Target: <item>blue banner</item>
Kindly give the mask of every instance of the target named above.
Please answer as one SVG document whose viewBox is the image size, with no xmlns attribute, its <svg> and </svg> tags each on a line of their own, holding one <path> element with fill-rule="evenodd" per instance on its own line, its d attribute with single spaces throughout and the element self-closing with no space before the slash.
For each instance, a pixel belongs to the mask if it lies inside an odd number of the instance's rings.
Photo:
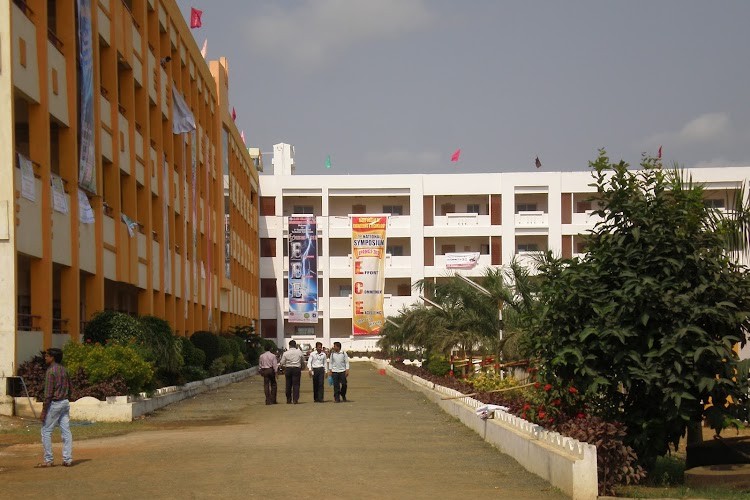
<svg viewBox="0 0 750 500">
<path fill-rule="evenodd" d="M 289 260 L 288 283 L 289 312 L 288 323 L 318 323 L 318 288 L 317 265 L 317 236 L 315 215 L 310 216 L 290 216 L 288 224 L 288 252 Z"/>
<path fill-rule="evenodd" d="M 96 179 L 96 157 L 94 137 L 94 85 L 92 27 L 91 20 L 92 13 L 90 0 L 77 0 L 79 60 L 79 86 L 80 90 L 79 101 L 79 185 L 89 192 L 96 193 L 97 184 Z"/>
</svg>

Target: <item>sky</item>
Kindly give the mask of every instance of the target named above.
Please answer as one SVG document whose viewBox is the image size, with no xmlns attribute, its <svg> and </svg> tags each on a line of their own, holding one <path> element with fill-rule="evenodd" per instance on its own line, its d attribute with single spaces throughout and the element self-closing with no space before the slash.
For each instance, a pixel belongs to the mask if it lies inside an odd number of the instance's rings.
<svg viewBox="0 0 750 500">
<path fill-rule="evenodd" d="M 247 146 L 262 148 L 267 173 L 271 171 L 272 145 L 283 142 L 295 145 L 296 174 L 371 174 L 519 172 L 534 171 L 537 155 L 546 171 L 585 170 L 603 147 L 611 159 L 637 165 L 643 153 L 655 155 L 661 145 L 664 163 L 689 167 L 750 165 L 750 29 L 750 1 L 742 0 L 621 0 L 177 0 L 188 21 L 191 6 L 202 10 L 203 27 L 191 30 L 199 48 L 207 38 L 207 59 L 228 58 L 230 106 L 236 108 L 238 128 L 245 132 Z M 461 148 L 460 161 L 451 163 L 451 154 Z M 330 154 L 331 169 L 324 167 Z"/>
</svg>

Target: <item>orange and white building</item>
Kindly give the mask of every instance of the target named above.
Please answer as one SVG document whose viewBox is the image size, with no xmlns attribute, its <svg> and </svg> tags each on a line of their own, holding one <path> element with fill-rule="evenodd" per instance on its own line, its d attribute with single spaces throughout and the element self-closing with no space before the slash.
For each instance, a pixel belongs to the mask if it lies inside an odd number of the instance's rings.
<svg viewBox="0 0 750 500">
<path fill-rule="evenodd" d="M 153 315 L 167 319 L 178 335 L 250 324 L 258 317 L 258 170 L 262 169 L 262 156 L 251 157 L 234 123 L 228 98 L 228 66 L 226 60 L 206 62 L 174 0 L 0 0 L 0 153 L 0 286 L 4 292 L 0 305 L 0 414 L 8 378 L 13 376 L 19 364 L 43 349 L 79 339 L 86 321 L 100 310 L 115 310 L 138 315 Z"/>
</svg>

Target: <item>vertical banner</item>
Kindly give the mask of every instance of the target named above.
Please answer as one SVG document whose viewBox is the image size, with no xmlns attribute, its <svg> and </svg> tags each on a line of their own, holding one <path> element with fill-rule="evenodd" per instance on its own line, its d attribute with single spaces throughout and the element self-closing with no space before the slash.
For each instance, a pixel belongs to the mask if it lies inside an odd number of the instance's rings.
<svg viewBox="0 0 750 500">
<path fill-rule="evenodd" d="M 92 12 L 90 0 L 77 0 L 78 34 L 79 60 L 79 86 L 80 90 L 79 101 L 79 138 L 80 142 L 79 167 L 79 185 L 89 192 L 96 193 L 96 181 L 94 139 L 94 81 L 92 28 L 91 21 Z"/>
<path fill-rule="evenodd" d="M 95 216 L 93 211 L 88 197 L 85 191 L 78 187 L 79 216 L 79 221 L 83 224 L 93 224 L 95 221 Z"/>
<path fill-rule="evenodd" d="M 163 203 L 163 233 L 164 277 L 164 289 L 165 293 L 171 294 L 172 290 L 171 257 L 172 251 L 170 243 L 169 212 L 168 200 L 170 193 L 170 185 L 171 171 L 165 155 L 163 163 L 163 191 L 162 195 Z"/>
<path fill-rule="evenodd" d="M 288 253 L 289 259 L 288 282 L 289 313 L 288 318 L 288 323 L 318 323 L 318 284 L 317 261 L 317 237 L 316 220 L 314 215 L 308 216 L 290 216 L 288 223 Z"/>
<path fill-rule="evenodd" d="M 353 311 L 352 322 L 352 335 L 379 335 L 385 322 L 384 307 L 385 265 L 387 215 L 365 216 L 352 216 L 352 251 L 353 267 L 352 300 Z"/>
<path fill-rule="evenodd" d="M 208 267 L 206 285 L 208 317 L 208 322 L 209 330 L 212 330 L 213 318 L 212 305 L 213 299 L 212 276 L 213 272 L 212 249 L 213 240 L 212 225 L 212 221 L 214 214 L 211 205 L 211 188 L 209 176 L 209 165 L 208 140 L 206 136 L 203 148 L 205 159 L 204 165 L 205 175 L 206 197 L 204 208 L 206 247 L 206 261 Z"/>
<path fill-rule="evenodd" d="M 198 266 L 197 243 L 198 239 L 197 234 L 198 230 L 197 199 L 197 158 L 196 156 L 197 146 L 196 142 L 197 138 L 197 132 L 193 130 L 190 137 L 191 147 L 192 193 L 191 192 L 192 210 L 192 249 L 191 254 L 193 262 L 192 275 L 192 285 L 193 297 L 197 303 L 199 300 L 198 274 L 197 271 Z"/>
</svg>

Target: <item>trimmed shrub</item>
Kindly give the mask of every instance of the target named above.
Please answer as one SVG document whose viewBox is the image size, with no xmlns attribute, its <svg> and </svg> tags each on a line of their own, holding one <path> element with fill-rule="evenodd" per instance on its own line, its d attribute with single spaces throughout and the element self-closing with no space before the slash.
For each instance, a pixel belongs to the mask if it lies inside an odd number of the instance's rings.
<svg viewBox="0 0 750 500">
<path fill-rule="evenodd" d="M 208 378 L 208 372 L 200 366 L 191 365 L 187 365 L 182 367 L 181 371 L 181 375 L 184 380 L 188 382 L 196 381 L 201 380 Z"/>
<path fill-rule="evenodd" d="M 439 376 L 444 376 L 449 373 L 451 368 L 450 363 L 444 356 L 438 355 L 432 355 L 429 359 L 427 370 L 434 375 Z"/>
<path fill-rule="evenodd" d="M 147 359 L 155 364 L 156 376 L 162 385 L 173 385 L 180 380 L 180 369 L 185 363 L 182 354 L 182 344 L 177 339 L 167 321 L 155 316 L 141 316 L 140 321 L 143 326 L 143 335 L 139 340 L 149 352 Z"/>
<path fill-rule="evenodd" d="M 182 354 L 184 361 L 184 365 L 187 366 L 199 367 L 202 369 L 205 364 L 206 358 L 205 352 L 194 345 L 188 337 L 178 337 L 177 341 L 180 345 Z"/>
<path fill-rule="evenodd" d="M 77 373 L 79 368 L 83 368 L 92 384 L 110 380 L 117 376 L 121 376 L 127 385 L 128 393 L 136 394 L 142 391 L 151 381 L 154 375 L 153 368 L 133 347 L 114 344 L 106 346 L 98 345 L 83 345 L 70 342 L 64 348 L 64 361 L 70 373 Z"/>
<path fill-rule="evenodd" d="M 106 344 L 110 337 L 112 326 L 112 319 L 117 314 L 121 314 L 114 311 L 110 311 L 106 310 L 95 313 L 93 317 L 87 322 L 83 334 L 83 339 L 85 343 L 95 343 Z"/>
<path fill-rule="evenodd" d="M 197 331 L 189 338 L 193 345 L 205 353 L 205 359 L 203 367 L 207 369 L 211 366 L 211 363 L 222 355 L 219 337 L 211 332 L 205 331 Z"/>
</svg>

